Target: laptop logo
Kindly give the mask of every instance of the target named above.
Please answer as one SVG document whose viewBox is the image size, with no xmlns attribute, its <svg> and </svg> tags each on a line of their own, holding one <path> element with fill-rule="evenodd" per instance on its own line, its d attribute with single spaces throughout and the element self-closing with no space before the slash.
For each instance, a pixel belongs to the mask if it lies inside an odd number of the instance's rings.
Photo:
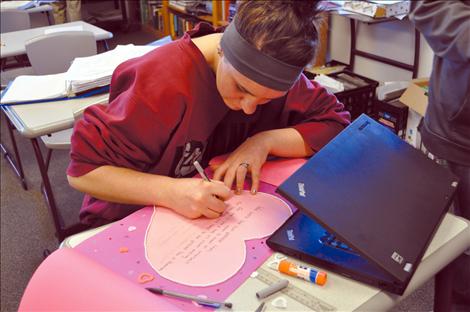
<svg viewBox="0 0 470 312">
<path fill-rule="evenodd" d="M 392 256 L 391 257 L 394 261 L 400 264 L 402 264 L 403 260 L 404 260 L 403 257 L 396 252 L 393 252 Z"/>
<path fill-rule="evenodd" d="M 300 183 L 299 181 L 298 186 L 299 195 L 302 197 L 306 197 L 306 195 L 304 183 Z"/>
<path fill-rule="evenodd" d="M 286 231 L 288 240 L 290 241 L 294 241 L 295 239 L 294 231 L 291 229 Z"/>
</svg>

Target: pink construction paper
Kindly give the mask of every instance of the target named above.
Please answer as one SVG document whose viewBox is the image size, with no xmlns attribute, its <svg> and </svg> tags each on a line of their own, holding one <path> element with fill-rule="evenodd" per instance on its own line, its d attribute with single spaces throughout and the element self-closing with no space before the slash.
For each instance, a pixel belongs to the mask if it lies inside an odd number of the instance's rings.
<svg viewBox="0 0 470 312">
<path fill-rule="evenodd" d="M 260 173 L 260 180 L 275 186 L 279 186 L 281 184 L 291 175 L 304 164 L 307 160 L 303 158 L 278 158 L 273 160 L 267 161 L 263 166 Z M 208 163 L 210 167 L 218 165 L 223 163 L 228 156 L 228 154 L 215 157 Z"/>
<path fill-rule="evenodd" d="M 255 197 L 248 191 L 243 191 L 241 195 L 236 195 L 226 202 L 228 207 L 222 216 L 216 219 L 201 218 L 194 220 L 190 220 L 164 208 L 155 207 L 152 218 L 147 231 L 145 246 L 146 258 L 155 271 L 161 276 L 174 282 L 191 286 L 208 286 L 222 283 L 234 275 L 244 264 L 247 256 L 245 241 L 262 238 L 271 235 L 292 213 L 287 203 L 278 197 L 260 192 Z"/>
<path fill-rule="evenodd" d="M 267 238 L 253 239 L 245 242 L 246 254 L 245 261 L 241 268 L 230 278 L 224 282 L 215 285 L 202 287 L 194 287 L 174 282 L 158 274 L 146 259 L 144 246 L 146 231 L 153 213 L 153 207 L 146 207 L 115 223 L 107 229 L 78 245 L 75 250 L 106 267 L 115 273 L 126 278 L 131 283 L 140 287 L 157 287 L 198 296 L 203 296 L 216 300 L 225 300 L 273 253 L 265 242 Z M 210 308 L 198 306 L 194 303 L 176 299 L 165 298 L 181 311 L 205 311 Z M 262 182 L 258 191 L 275 195 L 275 187 Z M 139 284 L 139 277 L 144 272 L 152 275 L 154 279 L 144 284 Z M 91 275 L 84 274 L 82 278 L 90 283 L 94 283 L 95 278 Z M 125 247 L 129 250 L 123 253 L 119 251 L 121 247 Z M 230 251 L 229 255 L 235 256 L 235 252 Z M 296 209 L 290 206 L 291 210 Z"/>
<path fill-rule="evenodd" d="M 84 256 L 73 249 L 64 248 L 57 250 L 45 259 L 31 278 L 20 302 L 19 311 L 140 311 L 173 311 L 177 308 L 164 297 L 155 295 L 139 287 L 88 257 Z"/>
</svg>

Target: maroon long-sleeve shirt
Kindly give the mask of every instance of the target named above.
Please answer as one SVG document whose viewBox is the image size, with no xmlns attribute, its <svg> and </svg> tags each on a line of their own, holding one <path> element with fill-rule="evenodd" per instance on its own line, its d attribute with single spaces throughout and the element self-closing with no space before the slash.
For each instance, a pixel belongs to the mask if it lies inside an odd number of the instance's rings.
<svg viewBox="0 0 470 312">
<path fill-rule="evenodd" d="M 76 123 L 72 138 L 71 159 L 67 174 L 76 178 L 104 165 L 124 167 L 143 172 L 176 177 L 181 177 L 194 174 L 192 164 L 196 160 L 201 160 L 205 163 L 214 156 L 232 151 L 251 135 L 264 130 L 290 127 L 295 128 L 313 150 L 317 151 L 343 129 L 349 122 L 349 113 L 343 111 L 343 105 L 323 88 L 302 75 L 286 96 L 259 107 L 253 115 L 246 115 L 241 111 L 230 110 L 224 103 L 217 90 L 215 75 L 199 50 L 192 42 L 188 33 L 183 38 L 156 49 L 141 57 L 130 60 L 118 66 L 113 75 L 108 106 L 96 105 L 85 110 L 83 118 Z M 99 200 L 86 195 L 80 214 L 81 221 L 97 225 L 121 218 L 142 207 L 141 206 L 118 204 Z M 203 25 L 203 34 L 207 34 L 208 28 Z M 191 35 L 197 36 L 198 30 Z"/>
</svg>

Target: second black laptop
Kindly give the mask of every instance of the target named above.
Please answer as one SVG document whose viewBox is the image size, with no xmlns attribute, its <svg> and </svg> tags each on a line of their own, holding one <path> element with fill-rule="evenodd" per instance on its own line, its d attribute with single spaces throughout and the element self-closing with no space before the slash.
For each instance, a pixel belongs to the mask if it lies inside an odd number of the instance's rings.
<svg viewBox="0 0 470 312">
<path fill-rule="evenodd" d="M 300 209 L 268 239 L 267 243 L 273 249 L 302 260 L 397 294 L 403 294 L 423 255 L 451 202 L 457 186 L 457 178 L 448 170 L 437 164 L 399 138 L 389 130 L 366 115 L 362 115 L 309 160 L 276 190 Z"/>
</svg>

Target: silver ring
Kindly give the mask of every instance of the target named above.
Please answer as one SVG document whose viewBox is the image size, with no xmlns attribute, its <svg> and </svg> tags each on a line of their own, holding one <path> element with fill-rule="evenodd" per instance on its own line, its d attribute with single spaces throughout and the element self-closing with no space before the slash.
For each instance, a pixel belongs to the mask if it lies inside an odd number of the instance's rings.
<svg viewBox="0 0 470 312">
<path fill-rule="evenodd" d="M 247 170 L 249 167 L 249 163 L 243 162 L 244 163 L 240 163 L 239 166 L 240 167 L 241 166 L 246 168 Z"/>
</svg>

